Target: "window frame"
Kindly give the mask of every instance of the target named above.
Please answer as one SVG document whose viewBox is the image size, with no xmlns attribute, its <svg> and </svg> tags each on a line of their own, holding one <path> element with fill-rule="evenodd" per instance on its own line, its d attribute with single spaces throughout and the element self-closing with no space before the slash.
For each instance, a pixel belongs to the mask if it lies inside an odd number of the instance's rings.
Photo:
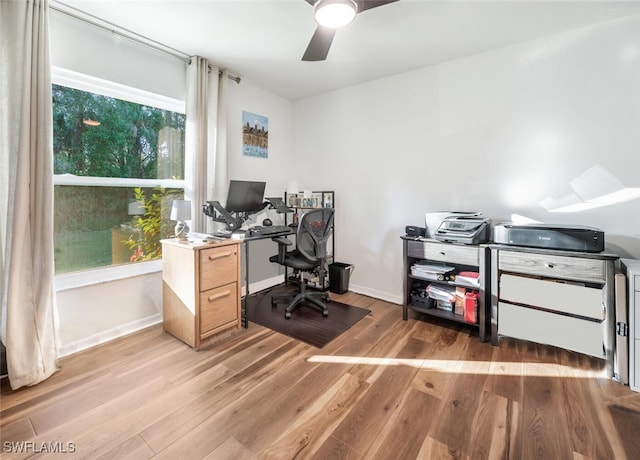
<svg viewBox="0 0 640 460">
<path fill-rule="evenodd" d="M 149 106 L 184 114 L 186 113 L 186 102 L 181 100 L 153 93 L 55 66 L 52 66 L 51 76 L 52 84 L 59 85 L 83 91 L 90 92 Z M 162 268 L 162 259 L 152 260 L 83 270 L 55 275 L 55 286 L 56 292 L 154 273 L 160 272 Z M 147 179 L 81 176 L 77 176 L 70 174 L 53 174 L 53 185 L 121 187 L 134 187 L 152 188 L 157 187 L 187 189 L 186 180 L 164 179 Z M 185 165 L 187 161 L 185 149 Z"/>
</svg>

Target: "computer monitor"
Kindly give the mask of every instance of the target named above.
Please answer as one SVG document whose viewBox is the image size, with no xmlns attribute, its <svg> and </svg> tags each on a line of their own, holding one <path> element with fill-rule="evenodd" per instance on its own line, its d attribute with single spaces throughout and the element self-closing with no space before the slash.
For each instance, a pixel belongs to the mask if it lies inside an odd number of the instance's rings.
<svg viewBox="0 0 640 460">
<path fill-rule="evenodd" d="M 264 192 L 266 184 L 265 182 L 246 181 L 230 180 L 226 205 L 225 209 L 229 212 L 241 213 L 246 212 L 250 213 L 259 211 L 264 208 L 263 203 Z"/>
</svg>

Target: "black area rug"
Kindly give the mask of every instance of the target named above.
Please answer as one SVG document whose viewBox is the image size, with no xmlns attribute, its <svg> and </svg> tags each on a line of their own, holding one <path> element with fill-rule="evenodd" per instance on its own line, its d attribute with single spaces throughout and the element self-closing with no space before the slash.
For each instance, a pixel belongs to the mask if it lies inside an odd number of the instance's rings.
<svg viewBox="0 0 640 460">
<path fill-rule="evenodd" d="M 246 308 L 247 319 L 250 321 L 309 344 L 319 348 L 323 347 L 348 329 L 368 314 L 370 310 L 352 306 L 332 300 L 327 305 L 329 316 L 324 318 L 321 312 L 313 308 L 302 307 L 292 313 L 291 319 L 285 319 L 284 314 L 286 303 L 280 303 L 276 308 L 272 308 L 271 296 L 295 291 L 297 287 L 281 285 L 249 297 Z"/>
</svg>

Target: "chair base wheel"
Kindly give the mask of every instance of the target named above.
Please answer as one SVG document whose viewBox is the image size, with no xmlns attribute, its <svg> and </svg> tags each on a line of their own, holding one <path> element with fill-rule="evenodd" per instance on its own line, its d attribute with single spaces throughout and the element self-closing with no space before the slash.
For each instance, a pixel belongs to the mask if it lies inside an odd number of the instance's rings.
<svg viewBox="0 0 640 460">
<path fill-rule="evenodd" d="M 291 313 L 289 312 L 285 312 L 285 319 L 291 319 Z"/>
<path fill-rule="evenodd" d="M 324 317 L 328 317 L 329 313 L 328 310 L 323 310 L 322 312 L 322 316 Z"/>
</svg>

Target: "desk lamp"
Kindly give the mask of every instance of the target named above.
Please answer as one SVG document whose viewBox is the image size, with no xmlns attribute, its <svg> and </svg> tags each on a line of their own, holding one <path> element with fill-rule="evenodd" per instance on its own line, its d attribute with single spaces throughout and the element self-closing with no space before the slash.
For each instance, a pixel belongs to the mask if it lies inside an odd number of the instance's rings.
<svg viewBox="0 0 640 460">
<path fill-rule="evenodd" d="M 191 219 L 191 202 L 188 200 L 173 200 L 170 219 L 177 221 L 174 232 L 176 238 L 182 239 L 186 239 L 186 236 L 189 231 L 189 228 L 185 221 Z"/>
</svg>

